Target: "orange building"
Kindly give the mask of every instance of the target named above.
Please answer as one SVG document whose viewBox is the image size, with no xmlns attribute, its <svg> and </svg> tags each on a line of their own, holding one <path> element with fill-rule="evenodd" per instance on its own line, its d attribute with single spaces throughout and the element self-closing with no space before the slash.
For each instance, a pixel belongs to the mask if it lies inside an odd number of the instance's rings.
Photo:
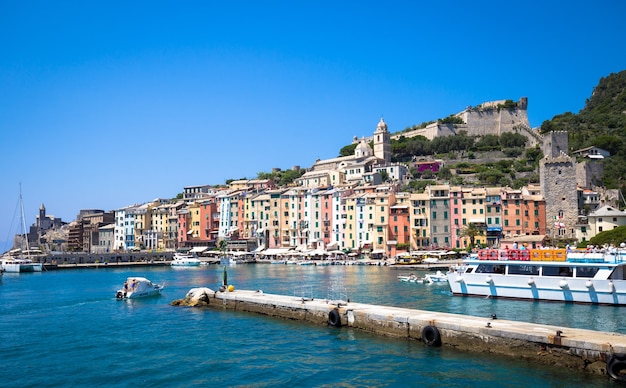
<svg viewBox="0 0 626 388">
<path fill-rule="evenodd" d="M 387 240 L 388 247 L 387 252 L 388 257 L 396 256 L 400 252 L 406 252 L 410 251 L 411 232 L 410 215 L 410 203 L 404 204 L 397 204 L 390 207 L 388 242 Z"/>
<path fill-rule="evenodd" d="M 502 190 L 502 197 L 503 219 L 503 237 L 509 237 L 527 235 L 542 235 L 546 234 L 546 215 L 545 200 L 539 195 L 532 195 L 520 190 Z"/>
</svg>

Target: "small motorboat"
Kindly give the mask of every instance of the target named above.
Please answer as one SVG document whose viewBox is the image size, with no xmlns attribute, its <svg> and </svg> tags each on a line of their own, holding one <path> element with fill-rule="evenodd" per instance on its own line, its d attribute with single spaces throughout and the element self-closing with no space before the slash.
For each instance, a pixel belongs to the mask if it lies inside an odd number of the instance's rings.
<svg viewBox="0 0 626 388">
<path fill-rule="evenodd" d="M 417 283 L 421 283 L 425 280 L 424 279 L 419 277 L 414 274 L 409 274 L 411 275 L 399 275 L 397 276 L 398 280 L 402 282 Z"/>
<path fill-rule="evenodd" d="M 173 259 L 171 263 L 172 266 L 198 266 L 201 264 L 201 260 L 194 256 L 193 255 L 176 253 L 175 255 L 174 253 Z"/>
<path fill-rule="evenodd" d="M 440 271 L 435 272 L 437 273 L 431 274 L 426 274 L 424 277 L 424 283 L 440 283 L 447 282 L 448 280 L 447 275 Z"/>
<path fill-rule="evenodd" d="M 143 277 L 129 277 L 124 283 L 121 289 L 116 292 L 116 299 L 135 299 L 139 298 L 159 295 L 164 288 L 164 284 L 155 284 Z"/>
</svg>

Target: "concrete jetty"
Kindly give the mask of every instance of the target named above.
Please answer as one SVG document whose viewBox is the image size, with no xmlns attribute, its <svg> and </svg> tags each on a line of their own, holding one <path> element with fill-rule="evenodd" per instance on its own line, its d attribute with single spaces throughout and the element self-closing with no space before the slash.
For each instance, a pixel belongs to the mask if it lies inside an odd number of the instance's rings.
<svg viewBox="0 0 626 388">
<path fill-rule="evenodd" d="M 294 296 L 267 294 L 260 290 L 256 291 L 227 289 L 222 287 L 220 291 L 214 291 L 208 288 L 198 288 L 190 290 L 185 299 L 173 301 L 171 305 L 204 306 L 256 313 L 276 317 L 305 321 L 315 324 L 357 329 L 392 337 L 424 341 L 427 345 L 507 356 L 547 365 L 595 374 L 607 374 L 617 380 L 626 379 L 626 335 L 498 319 L 494 317 L 477 317 L 454 314 L 366 304 L 338 300 L 310 299 Z"/>
</svg>

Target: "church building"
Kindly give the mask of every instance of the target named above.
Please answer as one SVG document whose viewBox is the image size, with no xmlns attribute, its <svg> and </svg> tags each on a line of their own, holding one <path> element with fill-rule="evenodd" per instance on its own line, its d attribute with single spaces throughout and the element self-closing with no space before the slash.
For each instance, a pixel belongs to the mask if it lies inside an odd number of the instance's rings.
<svg viewBox="0 0 626 388">
<path fill-rule="evenodd" d="M 391 154 L 390 135 L 388 127 L 383 118 L 381 118 L 374 133 L 373 140 L 373 150 L 367 138 L 358 139 L 355 137 L 354 142 L 358 142 L 353 155 L 346 156 L 323 160 L 317 160 L 306 173 L 297 180 L 300 185 L 307 188 L 334 186 L 350 184 L 357 184 L 363 182 L 371 182 L 371 178 L 372 174 L 380 174 L 374 169 L 377 165 L 383 167 L 391 164 Z"/>
</svg>

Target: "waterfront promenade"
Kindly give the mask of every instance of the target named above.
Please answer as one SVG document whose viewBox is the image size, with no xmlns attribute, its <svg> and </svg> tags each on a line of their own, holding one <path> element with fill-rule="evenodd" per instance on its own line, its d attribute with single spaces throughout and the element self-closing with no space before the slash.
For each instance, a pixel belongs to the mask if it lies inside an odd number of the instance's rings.
<svg viewBox="0 0 626 388">
<path fill-rule="evenodd" d="M 170 265 L 173 256 L 173 252 L 129 252 L 125 253 L 102 253 L 98 254 L 90 253 L 55 253 L 31 258 L 44 264 L 44 271 L 48 270 L 82 268 L 97 268 L 105 266 L 118 267 L 159 266 Z"/>
<path fill-rule="evenodd" d="M 174 252 L 136 252 L 93 254 L 95 253 L 57 253 L 33 257 L 33 260 L 44 264 L 44 270 L 83 268 L 99 268 L 104 266 L 117 267 L 158 266 L 170 265 L 173 257 Z M 462 260 L 443 260 L 438 263 L 411 264 L 395 265 L 392 260 L 371 260 L 352 259 L 348 260 L 334 260 L 332 264 L 353 265 L 371 265 L 384 266 L 401 271 L 425 271 L 446 270 L 451 266 L 462 263 Z M 220 260 L 216 257 L 199 257 L 205 264 L 219 264 Z M 254 263 L 269 264 L 271 260 L 261 259 L 252 262 Z M 315 264 L 321 260 L 308 260 Z"/>
</svg>

